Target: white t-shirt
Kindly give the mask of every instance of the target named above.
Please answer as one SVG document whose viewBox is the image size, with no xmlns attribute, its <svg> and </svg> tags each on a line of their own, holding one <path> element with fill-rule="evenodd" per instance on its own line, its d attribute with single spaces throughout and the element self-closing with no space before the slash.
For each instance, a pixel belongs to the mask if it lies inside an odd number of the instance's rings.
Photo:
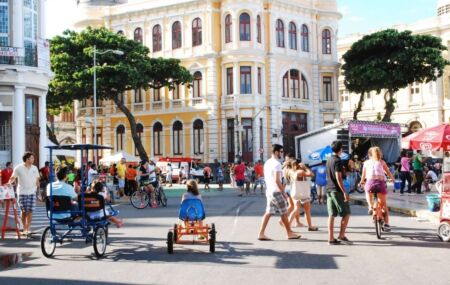
<svg viewBox="0 0 450 285">
<path fill-rule="evenodd" d="M 36 193 L 37 189 L 37 185 L 36 183 L 40 176 L 39 172 L 37 167 L 33 165 L 29 168 L 24 165 L 26 164 L 20 164 L 14 168 L 12 176 L 13 177 L 17 178 L 18 184 L 17 191 L 19 195 L 32 195 Z"/>
<path fill-rule="evenodd" d="M 150 164 L 148 164 L 148 167 L 149 179 L 152 180 L 156 179 L 156 175 L 155 166 Z"/>
<path fill-rule="evenodd" d="M 271 196 L 272 194 L 276 192 L 280 192 L 280 190 L 277 184 L 276 183 L 276 173 L 279 173 L 280 180 L 283 174 L 282 171 L 282 167 L 281 163 L 277 160 L 273 158 L 269 158 L 264 165 L 264 177 L 266 185 L 266 196 Z"/>
<path fill-rule="evenodd" d="M 427 176 L 432 177 L 430 178 L 434 181 L 437 181 L 438 179 L 438 178 L 435 172 L 431 170 L 429 170 L 427 174 Z"/>
<path fill-rule="evenodd" d="M 91 185 L 91 183 L 92 183 L 94 179 L 94 175 L 97 175 L 98 174 L 97 171 L 91 168 L 90 170 L 89 168 L 88 175 L 88 184 Z"/>
</svg>

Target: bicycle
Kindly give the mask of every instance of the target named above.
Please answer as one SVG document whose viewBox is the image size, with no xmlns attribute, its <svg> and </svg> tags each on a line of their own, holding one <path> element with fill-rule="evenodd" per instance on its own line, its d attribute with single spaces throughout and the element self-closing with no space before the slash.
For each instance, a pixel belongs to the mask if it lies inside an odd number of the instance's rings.
<svg viewBox="0 0 450 285">
<path fill-rule="evenodd" d="M 145 182 L 141 182 L 140 185 L 137 190 L 136 190 L 132 193 L 130 197 L 130 201 L 133 207 L 137 209 L 143 209 L 150 205 L 151 199 L 151 195 L 146 189 L 146 188 L 151 182 L 152 181 L 147 181 Z M 161 206 L 166 207 L 167 205 L 167 198 L 163 189 L 160 185 L 159 182 L 154 190 L 155 192 L 155 199 L 158 206 Z"/>
<path fill-rule="evenodd" d="M 385 211 L 384 211 L 380 201 L 378 200 L 378 196 L 377 191 L 374 191 L 373 196 L 374 194 L 373 215 L 373 222 L 374 220 L 376 234 L 378 239 L 382 239 L 381 238 L 382 231 L 385 231 L 384 227 L 385 223 Z"/>
</svg>

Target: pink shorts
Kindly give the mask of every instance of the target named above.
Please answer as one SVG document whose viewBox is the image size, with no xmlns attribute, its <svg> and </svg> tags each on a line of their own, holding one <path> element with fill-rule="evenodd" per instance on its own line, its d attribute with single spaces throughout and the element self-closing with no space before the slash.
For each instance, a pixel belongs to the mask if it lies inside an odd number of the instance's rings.
<svg viewBox="0 0 450 285">
<path fill-rule="evenodd" d="M 374 193 L 387 194 L 387 186 L 385 181 L 384 180 L 374 179 L 369 179 L 365 185 L 365 191 L 370 193 Z"/>
</svg>

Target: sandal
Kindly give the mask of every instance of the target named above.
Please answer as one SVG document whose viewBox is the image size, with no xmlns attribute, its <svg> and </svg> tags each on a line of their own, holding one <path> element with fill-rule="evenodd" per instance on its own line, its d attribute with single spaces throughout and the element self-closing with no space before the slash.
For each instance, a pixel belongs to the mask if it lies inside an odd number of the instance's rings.
<svg viewBox="0 0 450 285">
<path fill-rule="evenodd" d="M 335 239 L 331 241 L 328 241 L 328 244 L 331 245 L 341 245 L 341 241 L 340 241 L 336 239 Z"/>
<path fill-rule="evenodd" d="M 312 226 L 313 227 L 308 227 L 308 231 L 318 231 L 318 227 Z"/>
</svg>

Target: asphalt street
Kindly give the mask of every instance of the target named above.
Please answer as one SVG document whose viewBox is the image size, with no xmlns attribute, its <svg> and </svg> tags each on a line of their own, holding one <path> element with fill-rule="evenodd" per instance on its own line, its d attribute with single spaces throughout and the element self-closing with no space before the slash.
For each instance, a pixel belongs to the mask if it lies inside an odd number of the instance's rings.
<svg viewBox="0 0 450 285">
<path fill-rule="evenodd" d="M 167 254 L 166 243 L 167 232 L 177 220 L 179 205 L 179 193 L 169 193 L 169 204 L 167 208 L 137 210 L 126 204 L 119 205 L 120 215 L 126 222 L 125 227 L 118 229 L 110 227 L 110 241 L 105 258 L 98 260 L 94 257 L 92 246 L 81 241 L 77 241 L 57 246 L 54 258 L 46 259 L 40 251 L 39 236 L 28 240 L 14 240 L 10 233 L 8 238 L 0 241 L 0 284 L 62 284 L 66 285 L 93 284 L 311 284 L 433 284 L 449 284 L 450 254 L 450 244 L 438 241 L 435 226 L 409 217 L 394 215 L 391 222 L 392 232 L 377 240 L 372 222 L 365 208 L 352 205 L 352 214 L 347 235 L 354 243 L 350 245 L 331 246 L 327 244 L 327 233 L 326 228 L 327 216 L 325 206 L 313 205 L 313 223 L 321 229 L 317 232 L 309 232 L 304 228 L 296 228 L 304 237 L 299 240 L 287 240 L 284 230 L 278 223 L 278 218 L 272 218 L 266 232 L 274 241 L 257 241 L 257 235 L 265 205 L 265 197 L 259 194 L 239 198 L 231 189 L 219 193 L 214 191 L 204 195 L 207 217 L 205 223 L 215 223 L 218 232 L 216 253 L 211 254 L 207 245 L 175 245 L 174 255 Z M 37 229 L 45 225 L 45 212 L 41 211 Z M 17 265 L 6 266 L 8 259 L 16 254 Z"/>
</svg>

